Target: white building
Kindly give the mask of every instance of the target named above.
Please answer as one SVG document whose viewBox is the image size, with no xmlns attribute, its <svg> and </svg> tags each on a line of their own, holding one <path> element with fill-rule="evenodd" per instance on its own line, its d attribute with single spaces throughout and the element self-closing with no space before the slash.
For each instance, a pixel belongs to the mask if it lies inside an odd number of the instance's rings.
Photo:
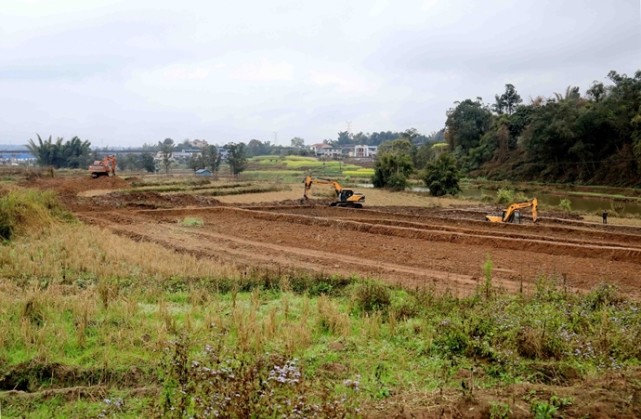
<svg viewBox="0 0 641 419">
<path fill-rule="evenodd" d="M 353 157 L 358 158 L 373 158 L 376 156 L 377 152 L 378 146 L 361 145 L 356 145 L 355 147 L 354 145 Z"/>
<path fill-rule="evenodd" d="M 328 144 L 322 143 L 310 145 L 310 149 L 314 152 L 315 156 L 320 157 L 336 157 L 342 155 L 342 150 L 339 148 L 335 148 Z"/>
</svg>

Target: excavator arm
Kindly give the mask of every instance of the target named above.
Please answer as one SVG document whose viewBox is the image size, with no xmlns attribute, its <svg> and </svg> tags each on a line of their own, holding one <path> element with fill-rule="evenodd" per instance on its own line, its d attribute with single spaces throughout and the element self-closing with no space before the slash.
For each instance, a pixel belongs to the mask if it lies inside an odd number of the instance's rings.
<svg viewBox="0 0 641 419">
<path fill-rule="evenodd" d="M 304 195 L 304 199 L 308 200 L 307 193 L 313 184 L 321 184 L 332 185 L 335 191 L 337 197 L 339 197 L 341 192 L 343 189 L 341 185 L 337 181 L 329 180 L 331 179 L 313 178 L 308 175 L 304 181 L 305 186 Z"/>
<path fill-rule="evenodd" d="M 336 195 L 336 200 L 329 205 L 333 206 L 350 207 L 357 208 L 361 208 L 366 196 L 358 192 L 354 192 L 350 189 L 345 189 L 336 181 L 330 179 L 314 178 L 308 175 L 304 181 L 305 188 L 303 197 L 306 201 L 309 199 L 307 195 L 313 184 L 318 184 L 331 185 L 333 188 Z"/>
<path fill-rule="evenodd" d="M 502 216 L 495 216 L 487 215 L 486 218 L 487 221 L 495 222 L 499 222 L 506 223 L 513 222 L 514 218 L 514 213 L 518 210 L 527 208 L 531 208 L 533 222 L 537 222 L 538 216 L 538 202 L 537 198 L 534 198 L 530 201 L 510 204 L 503 212 Z"/>
</svg>

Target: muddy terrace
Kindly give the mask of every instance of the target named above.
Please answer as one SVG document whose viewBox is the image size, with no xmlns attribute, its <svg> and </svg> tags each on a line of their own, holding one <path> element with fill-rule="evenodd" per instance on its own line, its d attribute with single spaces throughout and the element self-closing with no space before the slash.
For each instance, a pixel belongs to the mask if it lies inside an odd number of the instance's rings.
<svg viewBox="0 0 641 419">
<path fill-rule="evenodd" d="M 617 225 L 604 225 L 565 218 L 542 209 L 540 223 L 534 224 L 526 218 L 521 225 L 500 225 L 482 221 L 492 207 L 445 208 L 412 206 L 387 206 L 371 203 L 363 210 L 327 207 L 319 200 L 303 206 L 294 198 L 296 191 L 283 195 L 284 200 L 260 203 L 261 194 L 255 194 L 254 204 L 224 204 L 214 198 L 195 194 L 165 193 L 113 190 L 129 186 L 127 182 L 115 179 L 100 179 L 73 186 L 68 181 L 48 185 L 61 191 L 67 203 L 80 219 L 133 239 L 155 242 L 177 251 L 248 266 L 283 268 L 376 278 L 410 287 L 433 287 L 440 290 L 449 290 L 456 295 L 466 295 L 476 287 L 483 276 L 482 266 L 489 257 L 493 264 L 493 281 L 510 291 L 528 290 L 541 277 L 553 278 L 568 289 L 587 290 L 604 281 L 616 284 L 621 291 L 636 298 L 641 296 L 638 286 L 638 273 L 641 266 L 641 228 Z M 195 226 L 184 221 L 190 219 L 199 220 Z M 100 193 L 86 192 L 96 188 Z"/>
</svg>

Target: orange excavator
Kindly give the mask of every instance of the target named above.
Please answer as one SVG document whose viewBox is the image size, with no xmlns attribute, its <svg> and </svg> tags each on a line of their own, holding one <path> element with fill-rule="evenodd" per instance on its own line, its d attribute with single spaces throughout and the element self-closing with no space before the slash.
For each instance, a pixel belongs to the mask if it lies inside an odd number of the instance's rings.
<svg viewBox="0 0 641 419">
<path fill-rule="evenodd" d="M 116 172 L 117 161 L 115 155 L 109 155 L 111 156 L 106 156 L 101 160 L 94 161 L 89 167 L 88 171 L 90 172 L 92 178 L 96 178 L 102 176 L 108 176 L 110 175 L 115 176 Z"/>
<path fill-rule="evenodd" d="M 324 184 L 333 186 L 337 200 L 331 203 L 330 206 L 358 208 L 362 208 L 365 201 L 365 195 L 361 193 L 352 191 L 351 189 L 345 189 L 336 181 L 328 179 L 314 178 L 308 175 L 304 181 L 305 186 L 304 195 L 304 200 L 309 200 L 307 194 L 313 184 Z"/>
<path fill-rule="evenodd" d="M 510 204 L 507 208 L 503 210 L 501 216 L 496 216 L 486 215 L 486 220 L 491 222 L 504 223 L 509 223 L 520 222 L 520 209 L 531 208 L 532 218 L 533 222 L 537 223 L 537 216 L 538 202 L 537 198 L 533 198 L 532 200 L 523 202 L 515 203 Z M 519 216 L 515 217 L 518 212 Z"/>
</svg>

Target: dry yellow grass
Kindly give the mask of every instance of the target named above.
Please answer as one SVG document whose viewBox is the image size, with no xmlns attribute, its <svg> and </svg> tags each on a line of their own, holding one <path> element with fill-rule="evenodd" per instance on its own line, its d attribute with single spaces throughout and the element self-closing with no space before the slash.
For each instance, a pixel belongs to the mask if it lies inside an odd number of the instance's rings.
<svg viewBox="0 0 641 419">
<path fill-rule="evenodd" d="M 156 244 L 135 242 L 127 238 L 118 236 L 96 227 L 77 224 L 52 227 L 47 234 L 18 241 L 0 248 L 0 276 L 7 278 L 48 278 L 52 280 L 72 281 L 83 277 L 93 279 L 130 278 L 169 278 L 173 276 L 204 278 L 234 277 L 238 275 L 238 271 L 234 266 L 207 259 L 202 261 L 191 255 L 179 254 Z"/>
</svg>

